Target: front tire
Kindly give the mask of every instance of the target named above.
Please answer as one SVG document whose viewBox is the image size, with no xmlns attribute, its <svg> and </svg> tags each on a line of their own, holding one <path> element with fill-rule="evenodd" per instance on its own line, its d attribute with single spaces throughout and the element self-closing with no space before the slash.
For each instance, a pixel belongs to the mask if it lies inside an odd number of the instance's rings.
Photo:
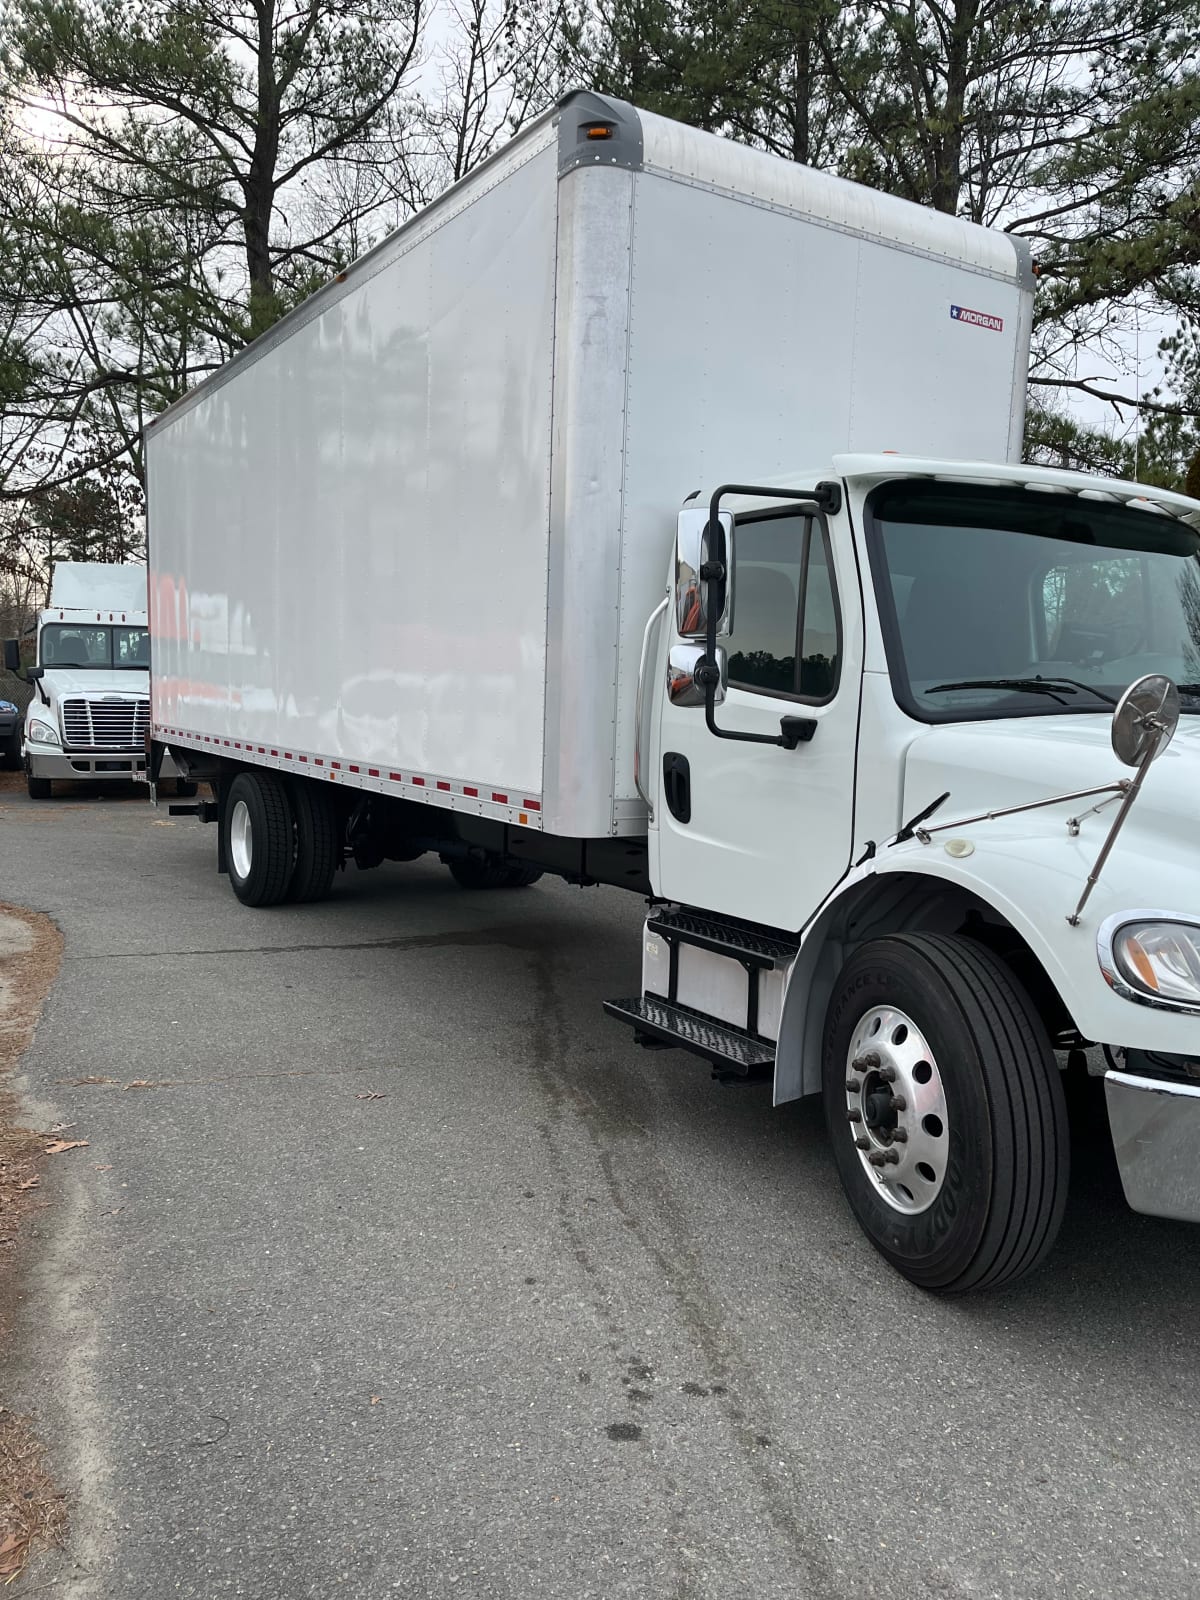
<svg viewBox="0 0 1200 1600">
<path fill-rule="evenodd" d="M 823 1065 L 824 1108 L 839 1176 L 859 1224 L 881 1254 L 914 1285 L 940 1293 L 963 1293 L 1011 1283 L 1039 1265 L 1057 1237 L 1066 1198 L 1069 1170 L 1068 1124 L 1063 1088 L 1048 1036 L 1029 998 L 995 955 L 968 938 L 921 935 L 893 936 L 870 942 L 850 957 L 840 975 L 827 1013 Z"/>
<path fill-rule="evenodd" d="M 292 808 L 284 784 L 270 772 L 239 772 L 229 785 L 221 815 L 222 845 L 232 889 L 243 904 L 260 907 L 278 904 L 287 894 L 293 871 L 295 855 Z"/>
</svg>

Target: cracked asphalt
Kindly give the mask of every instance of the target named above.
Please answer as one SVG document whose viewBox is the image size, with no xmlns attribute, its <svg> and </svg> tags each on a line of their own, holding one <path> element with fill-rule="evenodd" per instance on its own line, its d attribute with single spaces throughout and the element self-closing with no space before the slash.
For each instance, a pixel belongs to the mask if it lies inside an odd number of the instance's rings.
<svg viewBox="0 0 1200 1600">
<path fill-rule="evenodd" d="M 1200 1588 L 1195 1415 L 1200 1232 L 1128 1213 L 1102 1135 L 1082 1129 L 1071 1206 L 1058 1250 L 1042 1274 L 999 1296 L 952 1304 L 927 1298 L 890 1273 L 855 1229 L 834 1178 L 816 1105 L 771 1109 L 765 1090 L 722 1088 L 684 1054 L 639 1051 L 599 1002 L 638 989 L 640 903 L 634 897 L 543 882 L 528 891 L 468 894 L 430 862 L 347 874 L 326 906 L 248 912 L 216 874 L 213 829 L 150 811 L 143 797 L 29 800 L 0 793 L 0 898 L 53 914 L 66 934 L 65 962 L 17 1084 L 32 1118 L 90 1142 L 48 1164 L 25 1252 L 20 1316 L 5 1364 L 5 1404 L 33 1410 L 73 1509 L 69 1548 L 35 1564 L 12 1590 L 82 1600 L 305 1600 L 341 1591 L 364 1600 L 748 1600 L 864 1597 L 1194 1596 Z"/>
</svg>

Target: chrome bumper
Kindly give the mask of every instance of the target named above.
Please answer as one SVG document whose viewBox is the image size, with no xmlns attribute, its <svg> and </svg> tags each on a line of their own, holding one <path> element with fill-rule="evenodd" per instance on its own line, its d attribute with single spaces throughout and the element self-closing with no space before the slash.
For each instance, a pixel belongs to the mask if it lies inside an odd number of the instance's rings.
<svg viewBox="0 0 1200 1600">
<path fill-rule="evenodd" d="M 1127 1202 L 1134 1211 L 1186 1221 L 1200 1221 L 1200 1084 L 1170 1081 L 1110 1070 L 1105 1075 L 1106 1102 L 1114 1147 Z"/>
<path fill-rule="evenodd" d="M 89 782 L 144 780 L 146 760 L 143 752 L 117 751 L 64 752 L 60 749 L 44 748 L 27 744 L 24 751 L 33 776 L 49 779 Z"/>
</svg>

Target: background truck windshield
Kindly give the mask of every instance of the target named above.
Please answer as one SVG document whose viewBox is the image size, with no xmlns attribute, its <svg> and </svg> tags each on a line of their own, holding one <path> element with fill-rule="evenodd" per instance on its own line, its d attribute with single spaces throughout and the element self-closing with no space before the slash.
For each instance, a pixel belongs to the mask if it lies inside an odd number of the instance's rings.
<svg viewBox="0 0 1200 1600">
<path fill-rule="evenodd" d="M 40 665 L 49 668 L 62 667 L 103 669 L 126 668 L 148 670 L 150 662 L 148 629 L 123 626 L 82 625 L 71 623 L 46 624 L 42 631 L 40 645 Z"/>
<path fill-rule="evenodd" d="M 909 482 L 882 486 L 867 501 L 867 529 L 876 591 L 896 698 L 904 709 L 924 721 L 1071 712 L 1106 712 L 1128 684 L 1145 673 L 1165 673 L 1194 691 L 1184 695 L 1184 710 L 1200 711 L 1200 534 L 1166 516 L 1064 494 Z M 1074 679 L 1074 684 L 1029 685 L 1036 679 Z M 1026 680 L 1024 688 L 988 683 L 998 679 Z"/>
</svg>

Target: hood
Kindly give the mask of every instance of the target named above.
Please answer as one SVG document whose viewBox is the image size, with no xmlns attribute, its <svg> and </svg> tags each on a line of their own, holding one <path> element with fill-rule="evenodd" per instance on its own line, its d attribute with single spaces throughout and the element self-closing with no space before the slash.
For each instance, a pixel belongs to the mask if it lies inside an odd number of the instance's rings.
<svg viewBox="0 0 1200 1600">
<path fill-rule="evenodd" d="M 1121 765 L 1111 747 L 1111 715 L 1098 713 L 1009 719 L 932 726 L 910 745 L 905 771 L 903 816 L 913 816 L 946 790 L 950 796 L 931 820 L 931 825 L 1092 788 L 1132 777 L 1134 769 Z M 1194 846 L 1200 829 L 1200 714 L 1182 715 L 1173 741 L 1152 765 L 1128 824 Z M 1097 801 L 1082 801 L 1076 806 L 1054 806 L 1016 818 L 1031 832 L 1062 831 L 1064 817 Z"/>
<path fill-rule="evenodd" d="M 42 688 L 53 702 L 71 696 L 106 697 L 115 695 L 145 698 L 149 697 L 149 674 L 147 670 L 127 669 L 118 670 L 76 669 L 55 666 L 46 668 L 41 683 Z M 43 704 L 36 692 L 30 705 Z"/>
</svg>

